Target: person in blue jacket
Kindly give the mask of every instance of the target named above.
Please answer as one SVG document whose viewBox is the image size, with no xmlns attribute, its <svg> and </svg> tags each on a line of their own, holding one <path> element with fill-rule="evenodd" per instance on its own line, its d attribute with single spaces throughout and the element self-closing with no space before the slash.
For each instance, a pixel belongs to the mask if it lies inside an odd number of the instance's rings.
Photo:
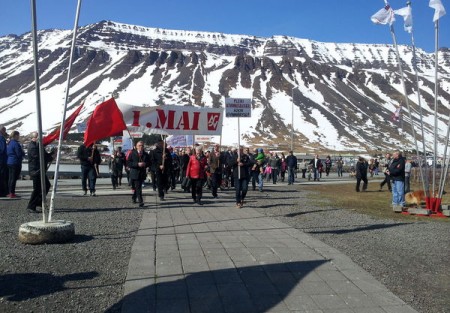
<svg viewBox="0 0 450 313">
<path fill-rule="evenodd" d="M 17 198 L 19 197 L 15 194 L 16 187 L 16 183 L 20 176 L 24 154 L 21 144 L 19 142 L 19 137 L 20 135 L 18 131 L 13 131 L 10 136 L 10 141 L 7 147 L 7 163 L 9 175 L 9 179 L 8 184 L 9 191 L 8 198 Z"/>
</svg>

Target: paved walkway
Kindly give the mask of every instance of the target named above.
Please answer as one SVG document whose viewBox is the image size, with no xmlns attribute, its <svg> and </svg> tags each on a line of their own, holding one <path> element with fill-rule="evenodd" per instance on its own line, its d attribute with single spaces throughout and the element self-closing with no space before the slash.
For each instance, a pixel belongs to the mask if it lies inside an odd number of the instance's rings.
<svg viewBox="0 0 450 313">
<path fill-rule="evenodd" d="M 154 191 L 144 188 L 146 207 L 132 250 L 122 300 L 122 312 L 193 313 L 277 312 L 318 313 L 328 312 L 393 313 L 416 312 L 345 255 L 308 235 L 273 218 L 264 216 L 253 209 L 260 192 L 249 191 L 246 205 L 241 209 L 235 208 L 234 191 L 221 192 L 218 199 L 213 199 L 209 193 L 205 193 L 203 207 L 193 203 L 189 194 L 178 191 L 170 192 L 162 203 Z M 58 196 L 63 197 L 80 196 L 79 180 L 61 180 Z M 109 179 L 99 179 L 97 185 L 97 195 L 108 195 L 112 193 Z M 29 192 L 31 181 L 20 181 L 19 188 Z M 115 190 L 114 194 L 131 195 L 128 189 Z M 269 183 L 270 187 L 283 189 L 285 183 L 274 185 Z M 320 183 L 332 183 L 338 180 L 331 180 Z"/>
<path fill-rule="evenodd" d="M 253 202 L 250 198 L 258 196 L 258 192 L 250 192 L 248 205 L 241 209 L 235 208 L 233 194 L 232 190 L 220 194 L 220 199 L 212 199 L 209 194 L 204 196 L 204 205 L 200 206 L 191 202 L 190 195 L 179 192 L 170 192 L 162 203 L 155 194 L 145 197 L 149 209 L 145 212 L 133 246 L 126 281 L 122 308 L 122 312 L 193 312 L 246 312 L 356 312 L 387 313 L 416 312 L 345 255 L 308 235 L 273 218 L 264 216 L 252 209 Z"/>
</svg>

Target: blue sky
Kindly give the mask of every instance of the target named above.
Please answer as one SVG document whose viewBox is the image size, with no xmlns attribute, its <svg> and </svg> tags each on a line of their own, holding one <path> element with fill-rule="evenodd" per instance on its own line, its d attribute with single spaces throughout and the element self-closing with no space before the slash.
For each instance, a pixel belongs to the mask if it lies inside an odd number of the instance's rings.
<svg viewBox="0 0 450 313">
<path fill-rule="evenodd" d="M 126 23 L 150 27 L 203 31 L 211 31 L 235 34 L 242 34 L 269 37 L 273 35 L 285 35 L 325 42 L 377 43 L 393 43 L 387 26 L 373 24 L 369 17 L 384 6 L 384 0 L 239 0 L 216 1 L 212 0 L 177 0 L 163 1 L 141 0 L 83 0 L 79 25 L 82 26 L 104 20 Z M 38 29 L 58 28 L 63 29 L 72 29 L 73 25 L 77 0 L 37 0 Z M 1 0 L 0 11 L 0 36 L 8 34 L 22 34 L 31 30 L 30 1 L 20 0 Z M 412 0 L 415 40 L 418 47 L 430 52 L 434 51 L 434 25 L 432 21 L 434 10 L 428 7 L 429 0 Z M 440 21 L 440 46 L 450 47 L 450 13 L 446 14 Z M 403 19 L 398 16 L 395 26 L 399 44 L 410 44 L 410 38 L 403 29 Z M 406 5 L 406 0 L 391 0 L 390 4 L 395 10 Z M 445 7 L 450 12 L 450 1 L 441 0 Z"/>
</svg>

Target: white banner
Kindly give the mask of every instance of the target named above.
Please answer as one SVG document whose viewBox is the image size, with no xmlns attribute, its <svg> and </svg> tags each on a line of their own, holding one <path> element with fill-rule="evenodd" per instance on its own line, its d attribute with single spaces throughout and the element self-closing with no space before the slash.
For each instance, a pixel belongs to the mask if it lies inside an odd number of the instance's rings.
<svg viewBox="0 0 450 313">
<path fill-rule="evenodd" d="M 226 117 L 251 117 L 251 99 L 241 98 L 225 98 Z"/>
<path fill-rule="evenodd" d="M 204 108 L 189 106 L 166 105 L 153 107 L 142 107 L 119 104 L 119 107 L 123 114 L 124 120 L 130 131 L 136 132 L 140 131 L 148 134 L 179 135 L 221 135 L 222 130 L 223 108 Z"/>
</svg>

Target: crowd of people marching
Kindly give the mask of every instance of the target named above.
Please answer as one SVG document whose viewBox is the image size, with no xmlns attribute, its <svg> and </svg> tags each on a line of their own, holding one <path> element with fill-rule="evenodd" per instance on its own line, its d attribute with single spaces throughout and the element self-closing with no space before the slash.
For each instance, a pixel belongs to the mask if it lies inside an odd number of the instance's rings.
<svg viewBox="0 0 450 313">
<path fill-rule="evenodd" d="M 283 153 L 271 152 L 265 153 L 261 147 L 252 151 L 248 148 L 220 150 L 220 146 L 216 145 L 209 152 L 198 145 L 192 148 L 176 149 L 170 146 L 165 147 L 164 142 L 161 140 L 147 151 L 143 147 L 143 142 L 139 141 L 133 149 L 123 153 L 120 147 L 115 150 L 108 161 L 113 189 L 121 185 L 123 170 L 126 172 L 128 184 L 133 190 L 132 202 L 143 206 L 142 187 L 146 181 L 150 182 L 153 190 L 158 192 L 159 199 L 164 202 L 164 196 L 179 184 L 183 191 L 191 193 L 193 202 L 202 205 L 203 190 L 206 189 L 210 191 L 213 198 L 218 198 L 218 190 L 231 187 L 235 189 L 236 207 L 242 207 L 249 188 L 263 192 L 264 182 L 276 183 L 287 181 L 288 185 L 294 184 L 299 169 L 301 169 L 301 177 L 309 180 L 320 181 L 323 175 L 329 176 L 333 164 L 334 163 L 338 177 L 342 177 L 344 164 L 342 157 L 334 161 L 328 156 L 322 161 L 317 154 L 312 160 L 305 160 L 299 164 L 296 156 L 290 151 L 287 156 Z M 79 150 L 87 149 L 84 157 L 88 160 L 94 148 L 81 146 Z M 82 178 L 85 195 L 89 179 L 89 174 L 83 174 Z M 90 173 L 95 176 L 95 161 L 90 158 Z M 89 185 L 93 185 L 91 195 L 95 196 L 95 177 Z M 83 172 L 83 157 L 79 155 Z"/>
<path fill-rule="evenodd" d="M 235 189 L 235 201 L 237 207 L 242 208 L 249 188 L 263 192 L 264 182 L 274 183 L 287 181 L 288 185 L 294 184 L 298 170 L 301 170 L 301 177 L 309 180 L 320 181 L 323 175 L 329 176 L 333 164 L 339 177 L 343 177 L 344 160 L 340 157 L 333 161 L 329 155 L 323 160 L 316 154 L 312 160 L 304 160 L 300 164 L 291 150 L 286 157 L 285 153 L 269 152 L 265 153 L 262 148 L 251 150 L 247 148 L 221 150 L 219 145 L 215 145 L 211 150 L 205 150 L 199 145 L 182 149 L 175 149 L 165 145 L 164 140 L 160 140 L 146 152 L 143 141 L 138 141 L 134 147 L 124 153 L 120 147 L 114 150 L 108 161 L 112 187 L 115 189 L 122 185 L 123 173 L 126 173 L 127 184 L 132 190 L 132 202 L 144 206 L 142 189 L 146 181 L 150 182 L 153 190 L 158 192 L 159 200 L 164 201 L 165 195 L 179 184 L 184 192 L 190 193 L 194 203 L 202 206 L 203 189 L 209 190 L 213 198 L 218 198 L 218 190 L 231 187 Z M 393 155 L 386 154 L 383 165 L 377 159 L 365 160 L 362 156 L 350 170 L 350 175 L 356 177 L 356 192 L 366 191 L 368 186 L 368 175 L 373 176 L 382 172 L 384 179 L 380 185 L 380 192 L 386 184 L 393 195 L 393 205 L 404 205 L 404 194 L 409 192 L 410 186 L 409 180 L 412 163 L 404 159 L 399 151 L 395 151 Z M 15 130 L 8 136 L 5 127 L 0 126 L 0 197 L 18 198 L 15 192 L 16 183 L 20 176 L 22 164 L 25 154 L 19 141 L 19 133 Z M 99 166 L 103 160 L 96 144 L 86 146 L 82 144 L 77 151 L 77 157 L 80 161 L 82 188 L 84 195 L 96 196 L 96 181 L 99 176 Z M 33 181 L 33 190 L 27 209 L 34 212 L 41 204 L 41 188 L 38 136 L 35 131 L 28 146 L 28 164 L 30 177 Z M 43 153 L 46 167 L 55 158 L 56 150 Z M 45 189 L 47 193 L 51 184 L 46 176 Z"/>
</svg>

